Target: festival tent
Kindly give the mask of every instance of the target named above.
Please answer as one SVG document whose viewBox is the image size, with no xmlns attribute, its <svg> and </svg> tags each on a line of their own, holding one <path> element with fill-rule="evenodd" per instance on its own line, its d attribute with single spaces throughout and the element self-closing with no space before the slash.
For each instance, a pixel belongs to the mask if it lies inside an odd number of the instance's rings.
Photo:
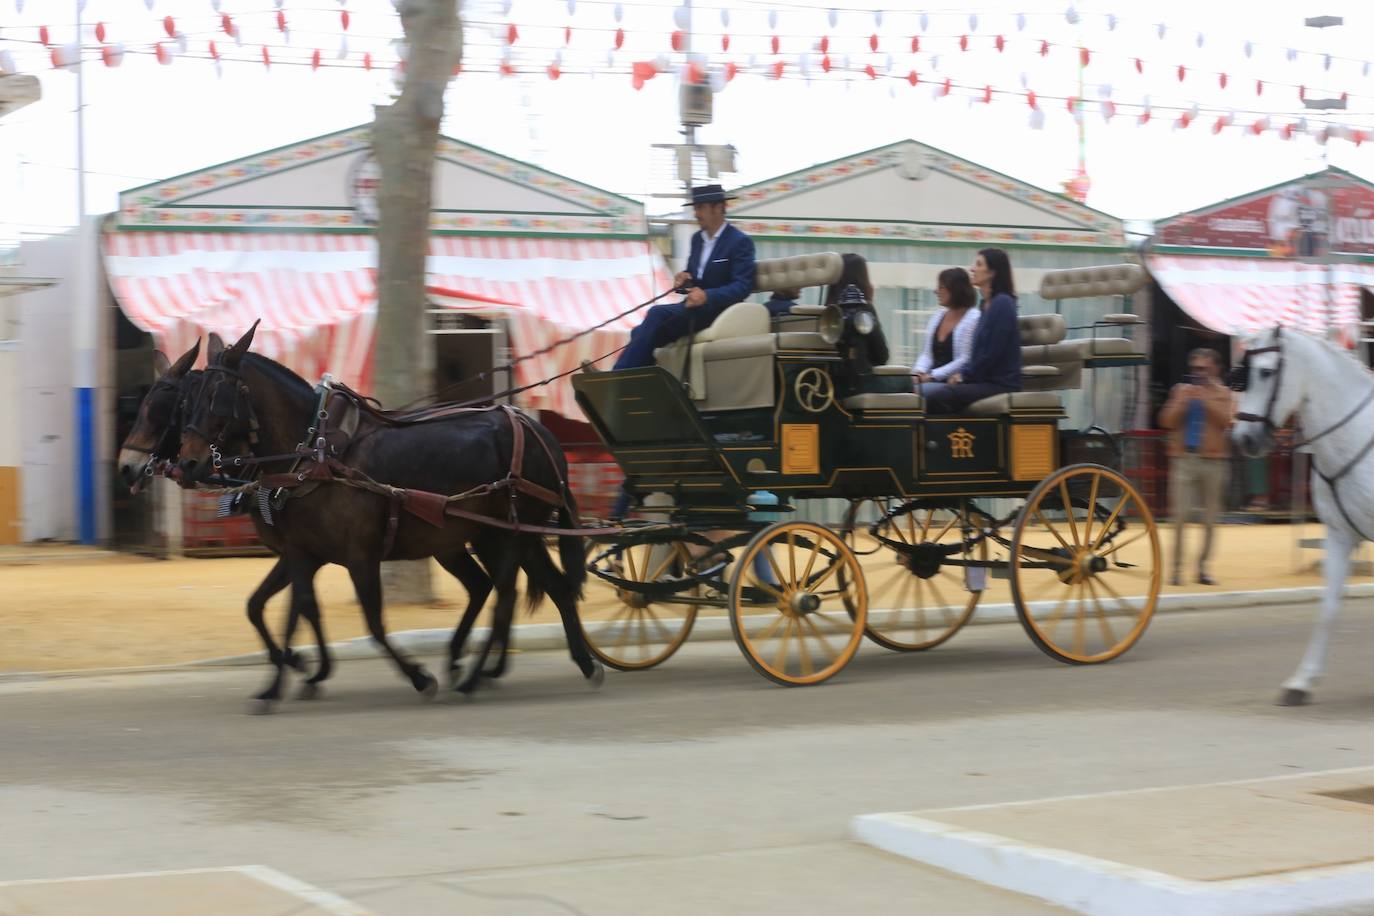
<svg viewBox="0 0 1374 916">
<path fill-rule="evenodd" d="M 262 318 L 253 347 L 313 381 L 326 371 L 366 392 L 372 385 L 376 306 L 376 236 L 378 167 L 369 145 L 369 127 L 361 126 L 134 189 L 121 195 L 119 212 L 106 220 L 102 241 L 103 264 L 123 315 L 169 353 L 181 352 L 210 330 L 231 339 Z M 624 343 L 638 316 L 614 317 L 666 289 L 672 280 L 662 256 L 649 238 L 642 204 L 455 139 L 442 136 L 437 153 L 426 281 L 432 304 L 505 321 L 513 356 L 534 353 L 571 334 L 612 319 L 608 326 L 518 365 L 512 382 L 526 384 L 604 356 Z M 520 405 L 582 418 L 565 381 L 525 392 Z"/>
<path fill-rule="evenodd" d="M 1145 257 L 1151 273 L 1164 292 L 1196 323 L 1222 335 L 1237 336 L 1280 325 L 1319 334 L 1334 333 L 1352 347 L 1358 339 L 1363 300 L 1374 285 L 1374 185 L 1335 167 L 1159 221 Z"/>
</svg>

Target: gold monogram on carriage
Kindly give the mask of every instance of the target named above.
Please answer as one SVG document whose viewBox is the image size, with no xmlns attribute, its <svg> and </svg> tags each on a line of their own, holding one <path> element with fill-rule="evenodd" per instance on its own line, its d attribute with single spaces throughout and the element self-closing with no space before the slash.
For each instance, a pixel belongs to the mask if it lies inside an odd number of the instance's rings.
<svg viewBox="0 0 1374 916">
<path fill-rule="evenodd" d="M 951 458 L 960 459 L 974 459 L 974 453 L 973 448 L 975 435 L 960 427 L 948 435 L 951 448 Z"/>
</svg>

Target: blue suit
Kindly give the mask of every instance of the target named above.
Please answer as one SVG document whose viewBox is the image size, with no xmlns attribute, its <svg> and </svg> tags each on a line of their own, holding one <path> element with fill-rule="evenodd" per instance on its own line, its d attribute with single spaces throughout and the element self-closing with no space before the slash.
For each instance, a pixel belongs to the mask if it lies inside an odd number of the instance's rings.
<svg viewBox="0 0 1374 916">
<path fill-rule="evenodd" d="M 706 291 L 706 304 L 689 310 L 684 303 L 661 304 L 650 308 L 643 321 L 632 333 L 629 343 L 616 362 L 615 370 L 653 365 L 655 349 L 707 327 L 729 306 L 742 301 L 752 292 L 755 279 L 755 245 L 748 235 L 727 222 L 711 250 L 709 262 L 702 266 L 703 232 L 693 234 L 686 270 L 694 279 L 692 284 Z"/>
</svg>

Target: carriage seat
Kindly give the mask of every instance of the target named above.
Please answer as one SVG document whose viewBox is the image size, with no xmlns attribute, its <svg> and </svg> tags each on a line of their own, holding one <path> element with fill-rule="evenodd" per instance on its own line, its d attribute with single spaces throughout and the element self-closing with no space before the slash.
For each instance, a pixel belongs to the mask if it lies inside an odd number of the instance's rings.
<svg viewBox="0 0 1374 916">
<path fill-rule="evenodd" d="M 969 405 L 964 412 L 973 416 L 994 416 L 1016 410 L 1062 408 L 1061 399 L 1054 391 L 1080 387 L 1083 358 L 1078 342 L 1066 342 L 1067 326 L 1063 316 L 1058 314 L 1021 315 L 1018 319 L 1022 346 L 1022 390 L 982 399 Z"/>
<path fill-rule="evenodd" d="M 712 411 L 773 406 L 773 356 L 778 348 L 769 311 L 759 302 L 740 302 L 725 309 L 711 325 L 691 337 L 690 396 L 699 408 Z M 765 292 L 830 284 L 837 280 L 843 268 L 841 256 L 831 251 L 786 258 L 766 259 L 756 262 L 755 292 Z M 688 342 L 686 338 L 655 350 L 655 362 L 680 379 L 684 377 L 688 355 Z"/>
</svg>

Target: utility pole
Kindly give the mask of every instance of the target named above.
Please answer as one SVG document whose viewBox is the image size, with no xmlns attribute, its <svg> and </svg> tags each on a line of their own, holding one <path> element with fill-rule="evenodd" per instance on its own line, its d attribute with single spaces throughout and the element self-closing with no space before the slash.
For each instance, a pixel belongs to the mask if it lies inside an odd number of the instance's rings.
<svg viewBox="0 0 1374 916">
<path fill-rule="evenodd" d="M 84 545 L 95 544 L 99 536 L 96 466 L 96 403 L 99 359 L 98 340 L 102 316 L 95 286 L 96 274 L 91 264 L 98 242 L 87 233 L 85 165 L 83 30 L 83 0 L 75 0 L 74 8 L 77 33 L 75 71 L 76 113 L 76 161 L 77 221 L 74 239 L 73 280 L 70 292 L 72 338 L 74 418 L 73 437 L 75 512 L 77 540 Z"/>
<path fill-rule="evenodd" d="M 1333 206 L 1335 184 L 1330 174 L 1329 154 L 1330 134 L 1322 145 L 1322 170 L 1314 183 L 1314 188 L 1323 201 L 1325 239 L 1323 244 L 1318 233 L 1314 233 L 1314 241 L 1321 246 L 1318 251 L 1309 254 L 1316 256 L 1317 262 L 1325 266 L 1325 332 L 1328 339 L 1332 338 L 1336 332 L 1335 287 L 1334 267 L 1335 217 Z M 1323 99 L 1304 99 L 1304 108 L 1321 111 L 1344 110 L 1348 107 L 1344 98 L 1327 98 Z M 1335 16 L 1307 17 L 1304 22 L 1306 27 L 1321 29 L 1343 26 L 1343 18 Z"/>
</svg>

